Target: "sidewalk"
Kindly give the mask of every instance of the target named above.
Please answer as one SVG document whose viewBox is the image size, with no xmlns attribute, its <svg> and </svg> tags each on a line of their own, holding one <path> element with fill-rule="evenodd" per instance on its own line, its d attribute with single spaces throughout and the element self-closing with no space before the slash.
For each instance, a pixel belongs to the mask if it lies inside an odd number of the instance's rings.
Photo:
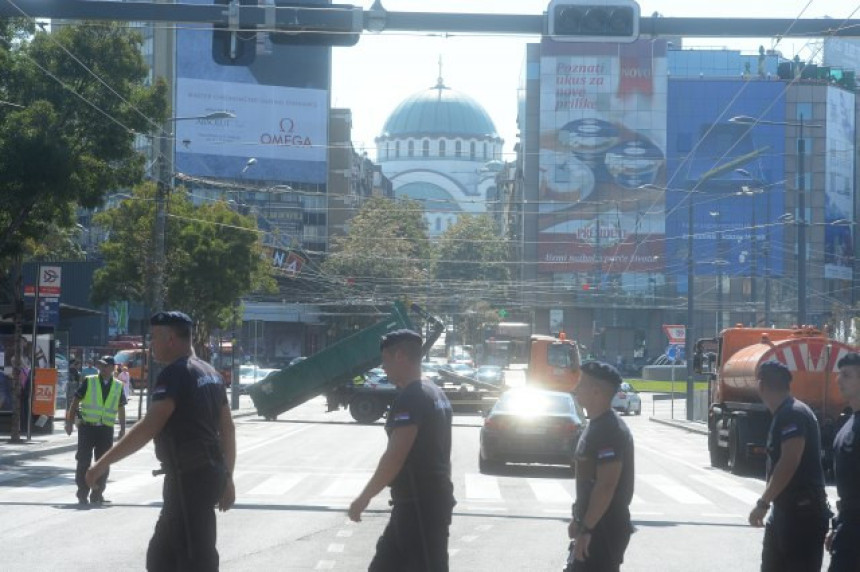
<svg viewBox="0 0 860 572">
<path fill-rule="evenodd" d="M 708 428 L 706 423 L 698 421 L 689 421 L 681 419 L 662 418 L 653 416 L 649 417 L 650 421 L 695 433 L 706 435 L 708 434 Z"/>
<path fill-rule="evenodd" d="M 77 445 L 77 436 L 74 431 L 71 436 L 65 435 L 64 426 L 65 410 L 57 410 L 54 419 L 54 429 L 52 434 L 33 433 L 31 441 L 19 443 L 10 443 L 8 435 L 0 435 L 0 465 L 14 464 L 20 461 L 59 453 L 76 451 Z M 129 398 L 129 402 L 126 406 L 126 427 L 130 426 L 138 421 L 139 397 L 135 394 Z M 249 396 L 243 395 L 240 399 L 239 409 L 233 411 L 234 418 L 256 415 L 256 411 Z M 146 414 L 146 401 L 144 396 L 141 413 Z M 21 438 L 26 440 L 26 432 L 21 432 Z"/>
</svg>

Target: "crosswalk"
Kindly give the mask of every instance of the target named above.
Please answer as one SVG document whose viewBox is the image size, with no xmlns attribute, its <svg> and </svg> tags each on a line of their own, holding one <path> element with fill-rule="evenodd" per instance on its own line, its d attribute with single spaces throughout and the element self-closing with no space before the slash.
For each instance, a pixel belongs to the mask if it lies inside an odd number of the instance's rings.
<svg viewBox="0 0 860 572">
<path fill-rule="evenodd" d="M 723 473 L 703 471 L 693 474 L 643 473 L 636 475 L 635 492 L 631 508 L 634 517 L 710 515 L 744 517 L 761 493 L 764 484 L 757 480 L 736 478 Z M 455 477 L 455 493 L 458 500 L 458 512 L 503 512 L 511 514 L 568 514 L 575 495 L 575 481 L 571 479 L 520 477 L 465 472 Z M 309 470 L 299 472 L 283 472 L 272 469 L 236 471 L 235 478 L 238 503 L 307 506 L 323 506 L 345 509 L 353 498 L 358 495 L 371 475 L 370 471 L 324 472 Z M 72 473 L 39 475 L 18 470 L 0 471 L 0 504 L 20 502 L 37 503 L 70 503 L 74 501 L 75 486 Z M 155 506 L 161 499 L 162 480 L 141 469 L 113 469 L 105 495 L 117 505 Z M 377 499 L 380 508 L 385 506 L 385 494 Z"/>
</svg>

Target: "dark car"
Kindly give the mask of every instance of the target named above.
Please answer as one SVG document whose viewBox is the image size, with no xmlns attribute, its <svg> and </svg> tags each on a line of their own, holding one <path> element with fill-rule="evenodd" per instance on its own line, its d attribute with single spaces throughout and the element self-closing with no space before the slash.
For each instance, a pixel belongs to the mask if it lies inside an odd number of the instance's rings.
<svg viewBox="0 0 860 572">
<path fill-rule="evenodd" d="M 483 365 L 478 368 L 475 376 L 478 381 L 492 384 L 500 386 L 504 385 L 505 378 L 504 371 L 501 367 L 492 365 Z"/>
<path fill-rule="evenodd" d="M 479 468 L 481 472 L 491 472 L 502 467 L 507 462 L 556 464 L 571 465 L 575 448 L 585 424 L 581 411 L 570 394 L 530 388 L 517 388 L 505 392 L 489 412 L 480 433 Z"/>
</svg>

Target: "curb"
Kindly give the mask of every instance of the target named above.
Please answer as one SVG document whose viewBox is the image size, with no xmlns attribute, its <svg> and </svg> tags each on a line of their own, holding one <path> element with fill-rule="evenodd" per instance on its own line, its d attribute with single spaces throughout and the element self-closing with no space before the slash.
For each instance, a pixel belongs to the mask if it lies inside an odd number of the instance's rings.
<svg viewBox="0 0 860 572">
<path fill-rule="evenodd" d="M 706 424 L 699 422 L 694 422 L 657 418 L 652 416 L 648 419 L 653 422 L 673 427 L 693 433 L 704 435 L 708 435 L 708 429 Z"/>
<path fill-rule="evenodd" d="M 0 454 L 0 465 L 11 464 L 21 461 L 57 454 L 72 452 L 77 450 L 77 443 L 75 439 L 75 442 L 55 445 L 47 445 L 36 450 L 28 451 L 22 451 L 19 453 L 13 452 Z M 258 414 L 255 409 L 248 411 L 240 411 L 232 415 L 234 419 L 243 417 L 247 417 Z M 137 421 L 135 418 L 134 422 L 126 422 L 127 427 L 132 425 Z"/>
</svg>

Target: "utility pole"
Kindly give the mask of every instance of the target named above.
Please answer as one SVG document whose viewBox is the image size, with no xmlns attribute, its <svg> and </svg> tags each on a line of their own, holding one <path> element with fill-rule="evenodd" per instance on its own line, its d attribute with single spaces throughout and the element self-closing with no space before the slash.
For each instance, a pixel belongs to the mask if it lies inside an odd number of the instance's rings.
<svg viewBox="0 0 860 572">
<path fill-rule="evenodd" d="M 695 297 L 693 249 L 694 225 L 694 191 L 692 188 L 687 194 L 688 210 L 687 247 L 687 314 L 685 336 L 685 357 L 687 368 L 686 407 L 686 416 L 689 421 L 693 421 L 694 396 L 693 345 L 694 301 Z"/>
<path fill-rule="evenodd" d="M 807 260 L 806 228 L 807 224 L 805 202 L 806 187 L 805 176 L 805 151 L 804 128 L 804 118 L 801 112 L 799 119 L 799 137 L 797 143 L 798 179 L 797 215 L 796 219 L 797 233 L 797 293 L 798 297 L 797 304 L 797 326 L 803 326 L 807 320 L 807 287 L 806 283 L 807 277 Z"/>
</svg>

